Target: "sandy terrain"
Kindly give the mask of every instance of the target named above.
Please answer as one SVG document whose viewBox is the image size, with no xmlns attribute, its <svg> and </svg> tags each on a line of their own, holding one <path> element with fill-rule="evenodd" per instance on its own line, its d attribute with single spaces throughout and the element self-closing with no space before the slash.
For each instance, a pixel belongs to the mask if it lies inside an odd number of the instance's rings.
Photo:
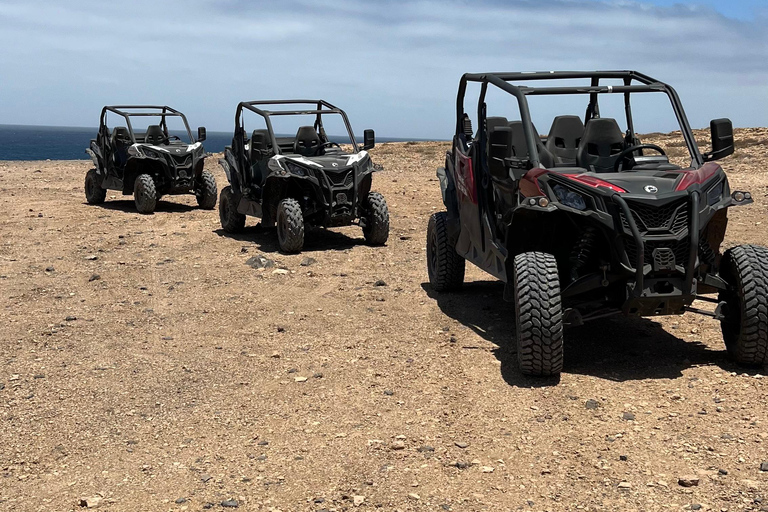
<svg viewBox="0 0 768 512">
<path fill-rule="evenodd" d="M 442 208 L 434 169 L 444 161 L 445 143 L 381 144 L 372 153 L 385 170 L 374 177 L 374 188 L 386 194 L 392 215 L 392 232 L 386 248 L 367 248 L 357 227 L 311 232 L 302 255 L 279 254 L 275 234 L 250 225 L 245 234 L 234 237 L 221 232 L 217 212 L 197 210 L 193 196 L 164 199 L 153 216 L 135 214 L 132 198 L 110 197 L 102 207 L 85 205 L 82 183 L 91 162 L 0 162 L 0 511 L 76 511 L 85 506 L 124 511 L 239 510 L 270 511 L 393 510 L 768 510 L 768 473 L 759 469 L 768 459 L 768 380 L 727 361 L 716 321 L 691 315 L 653 320 L 609 319 L 567 332 L 565 371 L 558 382 L 524 379 L 517 371 L 511 332 L 514 324 L 512 306 L 501 301 L 501 284 L 468 266 L 467 285 L 461 294 L 435 295 L 426 283 L 424 239 L 429 214 Z M 738 153 L 723 162 L 734 189 L 752 190 L 756 204 L 732 211 L 726 243 L 768 243 L 768 130 L 738 130 Z M 261 253 L 288 272 L 252 269 L 245 261 Z M 207 163 L 222 188 L 226 179 L 212 157 Z"/>
</svg>

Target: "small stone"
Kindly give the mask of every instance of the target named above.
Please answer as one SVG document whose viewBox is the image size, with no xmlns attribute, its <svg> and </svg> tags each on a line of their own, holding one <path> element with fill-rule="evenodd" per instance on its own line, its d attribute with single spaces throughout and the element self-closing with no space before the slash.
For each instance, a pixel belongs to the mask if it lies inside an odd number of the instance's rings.
<svg viewBox="0 0 768 512">
<path fill-rule="evenodd" d="M 387 389 L 388 390 L 384 390 L 383 394 L 387 396 L 391 396 L 395 393 L 391 390 Z"/>
<path fill-rule="evenodd" d="M 312 265 L 317 262 L 316 261 L 314 258 L 308 257 L 304 257 L 300 263 L 301 266 L 308 266 Z"/>
<path fill-rule="evenodd" d="M 679 478 L 678 480 L 678 484 L 683 487 L 689 487 L 698 486 L 700 481 L 699 477 L 694 475 L 687 475 Z"/>
<path fill-rule="evenodd" d="M 96 255 L 88 255 L 85 259 L 89 261 L 93 261 L 98 260 L 98 256 Z"/>
<path fill-rule="evenodd" d="M 724 469 L 720 468 L 722 469 L 718 469 L 718 473 L 723 476 L 728 475 L 728 471 Z"/>
<path fill-rule="evenodd" d="M 304 382 L 305 382 L 309 379 L 308 378 L 303 376 L 299 376 L 294 378 L 295 382 L 299 383 Z"/>
<path fill-rule="evenodd" d="M 359 495 L 355 495 L 351 498 L 353 498 L 353 504 L 358 507 L 362 505 L 363 504 L 365 500 L 365 496 Z"/>
<path fill-rule="evenodd" d="M 426 452 L 434 452 L 435 450 L 435 448 L 431 446 L 427 445 L 422 445 L 424 446 L 420 446 L 417 450 L 419 452 L 425 453 Z"/>
<path fill-rule="evenodd" d="M 279 268 L 272 271 L 272 274 L 282 275 L 289 274 L 290 272 L 290 271 L 286 269 Z"/>
<path fill-rule="evenodd" d="M 177 504 L 182 504 L 186 502 L 187 500 L 186 498 L 182 497 L 181 497 L 175 500 L 176 505 Z"/>
<path fill-rule="evenodd" d="M 103 500 L 103 498 L 99 496 L 92 497 L 82 498 L 79 500 L 79 506 L 86 508 L 95 508 L 99 506 Z"/>
<path fill-rule="evenodd" d="M 702 509 L 702 505 L 697 503 L 695 504 L 691 504 L 689 508 L 691 510 L 700 510 Z"/>
<path fill-rule="evenodd" d="M 292 368 L 286 371 L 290 374 L 297 373 L 298 370 L 296 368 Z"/>
<path fill-rule="evenodd" d="M 319 379 L 324 377 L 324 374 L 320 372 L 317 372 L 313 374 L 313 378 Z"/>
<path fill-rule="evenodd" d="M 634 421 L 635 419 L 635 414 L 630 412 L 624 412 L 623 415 L 623 419 L 629 421 Z"/>
<path fill-rule="evenodd" d="M 599 404 L 596 400 L 592 399 L 588 399 L 585 403 L 585 407 L 588 409 L 593 410 L 598 408 Z"/>
<path fill-rule="evenodd" d="M 465 449 L 469 446 L 468 443 L 459 441 L 457 441 L 456 443 L 455 441 L 455 446 L 459 447 L 457 448 Z"/>
<path fill-rule="evenodd" d="M 380 287 L 387 286 L 387 284 L 385 281 L 381 280 L 377 280 L 374 284 L 373 286 L 376 287 Z"/>
<path fill-rule="evenodd" d="M 408 496 L 410 499 L 415 500 L 420 500 L 420 496 L 418 494 L 414 493 L 409 493 Z"/>
<path fill-rule="evenodd" d="M 270 443 L 268 441 L 264 440 L 263 440 L 256 443 L 260 446 L 266 446 Z"/>
<path fill-rule="evenodd" d="M 631 485 L 629 482 L 623 481 L 618 484 L 618 488 L 621 490 L 626 490 L 631 489 Z"/>
<path fill-rule="evenodd" d="M 91 282 L 96 281 L 101 279 L 101 277 L 99 274 L 93 273 L 89 278 L 89 282 Z"/>
<path fill-rule="evenodd" d="M 246 265 L 258 270 L 259 269 L 266 269 L 271 268 L 275 266 L 275 262 L 272 260 L 262 255 L 256 255 L 246 260 Z"/>
<path fill-rule="evenodd" d="M 212 476 L 204 473 L 205 474 L 200 475 L 200 478 L 202 482 L 206 483 L 212 479 Z"/>
<path fill-rule="evenodd" d="M 402 441 L 397 440 L 399 441 L 394 441 L 390 446 L 391 451 L 392 450 L 401 450 L 405 449 L 405 443 Z"/>
<path fill-rule="evenodd" d="M 204 504 L 202 508 L 206 510 L 211 509 L 214 507 L 214 504 L 210 502 L 208 502 Z"/>
<path fill-rule="evenodd" d="M 763 461 L 760 465 L 760 471 L 767 472 L 768 472 L 768 461 L 764 462 Z"/>
<path fill-rule="evenodd" d="M 275 351 L 275 352 L 272 353 L 271 356 L 273 358 L 279 359 L 281 357 L 280 353 Z"/>
<path fill-rule="evenodd" d="M 33 377 L 33 379 L 43 379 L 45 378 L 45 374 L 35 374 Z"/>
<path fill-rule="evenodd" d="M 488 466 L 483 466 L 481 469 L 483 473 L 493 473 L 495 469 L 494 467 Z"/>
<path fill-rule="evenodd" d="M 47 272 L 54 272 L 55 270 L 56 269 L 52 266 L 49 266 L 45 268 L 46 273 Z"/>
<path fill-rule="evenodd" d="M 627 455 L 620 455 L 619 458 L 622 461 L 627 461 L 628 459 Z"/>
<path fill-rule="evenodd" d="M 239 507 L 239 502 L 233 499 L 229 499 L 221 502 L 221 506 L 227 508 L 235 508 Z"/>
<path fill-rule="evenodd" d="M 69 322 L 77 320 L 77 317 L 73 316 L 67 316 L 65 319 L 65 321 Z"/>
</svg>

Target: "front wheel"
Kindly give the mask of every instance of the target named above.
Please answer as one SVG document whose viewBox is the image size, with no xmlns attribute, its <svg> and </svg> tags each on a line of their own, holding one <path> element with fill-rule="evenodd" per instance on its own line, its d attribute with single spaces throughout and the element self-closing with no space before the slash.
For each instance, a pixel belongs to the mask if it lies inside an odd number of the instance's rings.
<svg viewBox="0 0 768 512">
<path fill-rule="evenodd" d="M 211 210 L 215 207 L 217 199 L 217 186 L 215 178 L 211 172 L 207 170 L 203 170 L 200 177 L 197 181 L 195 189 L 195 194 L 199 207 L 203 209 Z"/>
<path fill-rule="evenodd" d="M 768 248 L 754 245 L 741 245 L 732 248 L 725 252 L 721 267 L 721 275 L 729 285 L 728 290 L 720 291 L 719 300 L 725 302 L 724 317 L 721 321 L 722 334 L 729 356 L 738 363 L 750 366 L 757 366 L 768 363 L 768 291 Z"/>
<path fill-rule="evenodd" d="M 219 212 L 221 225 L 225 232 L 232 233 L 238 233 L 243 231 L 246 221 L 246 216 L 237 211 L 238 204 L 236 196 L 231 187 L 227 186 L 221 191 L 221 195 L 219 201 Z"/>
<path fill-rule="evenodd" d="M 96 169 L 91 169 L 86 173 L 85 184 L 85 193 L 86 199 L 89 204 L 100 204 L 104 202 L 106 198 L 107 191 L 100 186 L 101 179 Z"/>
<path fill-rule="evenodd" d="M 363 233 L 366 241 L 372 245 L 384 245 L 388 239 L 389 233 L 389 215 L 387 203 L 383 195 L 377 192 L 370 192 L 366 197 L 363 204 L 363 209 L 365 213 L 365 220 L 363 229 Z"/>
<path fill-rule="evenodd" d="M 563 317 L 558 270 L 555 258 L 550 254 L 538 252 L 527 252 L 515 256 L 513 277 L 516 313 L 516 327 L 515 334 L 519 368 L 523 374 L 534 376 L 552 376 L 561 374 L 563 363 Z"/>
<path fill-rule="evenodd" d="M 154 180 L 149 174 L 140 174 L 136 179 L 134 185 L 134 198 L 137 209 L 139 213 L 146 214 L 152 213 L 155 209 L 158 197 Z"/>
<path fill-rule="evenodd" d="M 459 289 L 463 283 L 465 272 L 465 259 L 456 252 L 448 231 L 448 212 L 437 212 L 430 217 L 427 232 L 427 263 L 430 285 L 436 292 L 444 292 Z"/>
<path fill-rule="evenodd" d="M 281 251 L 288 253 L 296 253 L 301 251 L 304 241 L 304 226 L 303 215 L 299 202 L 291 198 L 287 198 L 280 201 L 278 205 L 276 217 L 278 241 Z"/>
</svg>

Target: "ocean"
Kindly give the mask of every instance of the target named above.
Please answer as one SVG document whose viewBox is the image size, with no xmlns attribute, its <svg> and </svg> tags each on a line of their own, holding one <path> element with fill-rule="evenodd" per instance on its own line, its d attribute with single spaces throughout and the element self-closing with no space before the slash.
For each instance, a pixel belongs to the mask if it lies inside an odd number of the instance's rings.
<svg viewBox="0 0 768 512">
<path fill-rule="evenodd" d="M 90 140 L 96 137 L 97 128 L 69 127 L 54 127 L 15 125 L 0 125 L 0 160 L 71 160 L 90 159 L 84 150 L 90 145 Z M 218 132 L 208 131 L 204 145 L 207 152 L 215 153 L 223 151 L 225 146 L 231 144 L 232 132 Z M 401 142 L 414 139 L 409 139 L 377 137 L 377 142 Z M 362 142 L 362 135 L 356 136 Z"/>
</svg>

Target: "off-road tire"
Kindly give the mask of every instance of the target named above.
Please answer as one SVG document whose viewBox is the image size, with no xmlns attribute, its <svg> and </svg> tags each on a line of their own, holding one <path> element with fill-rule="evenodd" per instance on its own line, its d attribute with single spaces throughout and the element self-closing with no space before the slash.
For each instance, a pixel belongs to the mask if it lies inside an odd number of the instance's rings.
<svg viewBox="0 0 768 512">
<path fill-rule="evenodd" d="M 237 198 L 231 187 L 227 185 L 221 192 L 219 202 L 219 214 L 221 225 L 224 231 L 230 233 L 239 233 L 243 231 L 246 221 L 246 216 L 237 212 Z"/>
<path fill-rule="evenodd" d="M 516 313 L 516 327 L 515 334 L 519 368 L 523 374 L 534 376 L 552 376 L 561 374 L 563 363 L 563 321 L 561 297 L 557 263 L 553 255 L 539 252 L 527 252 L 515 256 L 513 264 L 513 279 Z"/>
<path fill-rule="evenodd" d="M 279 247 L 283 253 L 296 253 L 302 250 L 304 239 L 304 224 L 303 215 L 300 204 L 297 200 L 291 198 L 287 198 L 280 201 L 277 208 L 276 221 Z"/>
<path fill-rule="evenodd" d="M 721 275 L 732 288 L 719 293 L 719 300 L 727 302 L 724 311 L 725 317 L 721 322 L 723 338 L 730 357 L 740 364 L 751 366 L 758 366 L 768 363 L 768 248 L 754 245 L 741 245 L 732 248 L 725 252 L 721 266 Z"/>
<path fill-rule="evenodd" d="M 366 197 L 364 201 L 363 208 L 365 212 L 365 224 L 363 228 L 364 237 L 367 243 L 371 245 L 384 245 L 388 239 L 389 233 L 389 213 L 386 201 L 382 194 L 375 192 L 370 192 Z"/>
<path fill-rule="evenodd" d="M 107 193 L 106 189 L 102 188 L 100 184 L 101 180 L 100 176 L 97 173 L 97 169 L 90 169 L 87 173 L 85 179 L 85 184 L 84 186 L 86 199 L 89 204 L 101 204 L 105 201 Z"/>
<path fill-rule="evenodd" d="M 157 203 L 158 197 L 154 180 L 149 174 L 140 174 L 136 179 L 134 185 L 134 198 L 136 207 L 138 212 L 144 214 L 152 213 L 155 209 Z"/>
<path fill-rule="evenodd" d="M 207 170 L 203 170 L 200 177 L 197 181 L 195 189 L 195 194 L 199 207 L 203 209 L 210 210 L 214 209 L 217 201 L 217 186 L 215 178 L 211 172 Z"/>
<path fill-rule="evenodd" d="M 430 217 L 427 232 L 427 266 L 430 284 L 433 290 L 440 292 L 445 292 L 459 289 L 463 284 L 465 273 L 465 259 L 457 253 L 450 239 L 448 231 L 448 212 L 437 212 Z"/>
</svg>

